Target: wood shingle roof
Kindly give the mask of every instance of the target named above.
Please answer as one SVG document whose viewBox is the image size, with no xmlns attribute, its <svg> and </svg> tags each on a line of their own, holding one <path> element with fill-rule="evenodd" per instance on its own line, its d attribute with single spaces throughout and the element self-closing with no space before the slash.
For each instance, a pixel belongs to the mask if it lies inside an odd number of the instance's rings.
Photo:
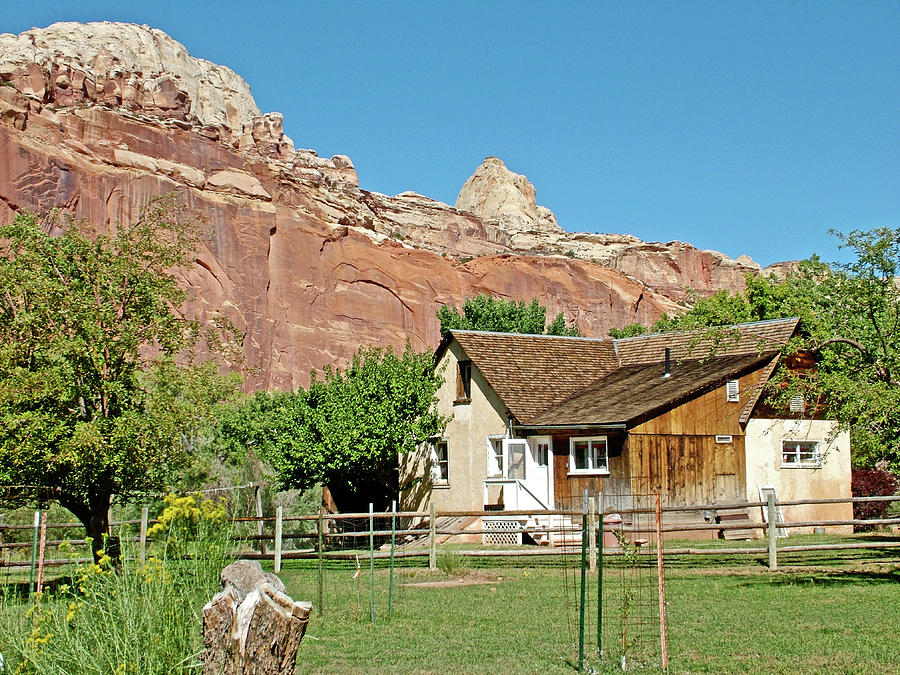
<svg viewBox="0 0 900 675">
<path fill-rule="evenodd" d="M 619 366 L 612 340 L 454 330 L 449 333 L 455 338 L 517 420 L 525 421 L 576 393 Z"/>
<path fill-rule="evenodd" d="M 671 369 L 670 377 L 664 378 L 665 363 L 623 366 L 597 381 L 582 392 L 534 418 L 529 424 L 536 426 L 565 426 L 622 423 L 629 424 L 647 418 L 697 394 L 704 393 L 741 373 L 759 366 L 771 358 L 771 351 L 767 356 L 743 355 L 678 361 Z"/>
<path fill-rule="evenodd" d="M 799 319 L 791 318 L 742 324 L 724 328 L 676 333 L 643 335 L 619 340 L 453 330 L 447 334 L 444 345 L 454 338 L 521 425 L 598 424 L 628 422 L 675 403 L 772 358 L 797 330 Z M 663 378 L 666 347 L 671 353 L 672 378 Z"/>
<path fill-rule="evenodd" d="M 658 362 L 664 360 L 665 347 L 670 348 L 672 360 L 691 359 L 700 359 L 712 357 L 757 354 L 779 350 L 793 335 L 799 323 L 798 317 L 738 324 L 732 326 L 682 332 L 650 334 L 616 340 L 618 358 L 623 366 Z"/>
</svg>

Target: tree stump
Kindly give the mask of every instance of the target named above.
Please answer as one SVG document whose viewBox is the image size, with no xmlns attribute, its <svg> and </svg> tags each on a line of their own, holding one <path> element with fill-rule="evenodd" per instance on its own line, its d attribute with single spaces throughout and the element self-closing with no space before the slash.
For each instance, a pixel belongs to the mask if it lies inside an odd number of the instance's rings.
<svg viewBox="0 0 900 675">
<path fill-rule="evenodd" d="M 223 588 L 203 609 L 203 632 L 205 648 L 203 655 L 203 675 L 261 675 L 293 673 L 298 649 L 305 632 L 312 607 L 311 603 L 294 601 L 284 593 L 284 585 L 277 576 L 263 572 L 258 561 L 240 560 L 224 568 L 221 577 Z"/>
</svg>

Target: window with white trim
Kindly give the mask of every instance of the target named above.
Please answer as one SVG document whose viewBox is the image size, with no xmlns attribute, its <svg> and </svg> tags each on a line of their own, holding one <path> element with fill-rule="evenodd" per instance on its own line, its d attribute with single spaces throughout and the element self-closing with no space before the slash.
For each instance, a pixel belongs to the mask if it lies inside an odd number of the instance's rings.
<svg viewBox="0 0 900 675">
<path fill-rule="evenodd" d="M 739 380 L 728 380 L 726 383 L 726 400 L 729 402 L 740 402 L 739 389 Z"/>
<path fill-rule="evenodd" d="M 459 404 L 466 403 L 470 403 L 471 399 L 471 384 L 472 362 L 467 360 L 457 362 L 457 387 L 455 403 Z"/>
<path fill-rule="evenodd" d="M 815 441 L 802 440 L 794 440 L 784 439 L 782 442 L 782 467 L 797 468 L 815 468 L 821 466 L 821 457 L 819 449 L 819 442 Z"/>
<path fill-rule="evenodd" d="M 503 436 L 497 437 L 489 437 L 487 440 L 487 476 L 491 477 L 504 476 L 504 467 Z"/>
<path fill-rule="evenodd" d="M 608 474 L 608 458 L 607 439 L 604 435 L 599 437 L 574 437 L 570 439 L 569 468 L 568 473 L 593 473 Z"/>
<path fill-rule="evenodd" d="M 436 484 L 449 484 L 449 442 L 445 439 L 435 439 L 430 443 L 431 467 L 432 480 Z"/>
<path fill-rule="evenodd" d="M 536 446 L 536 464 L 540 467 L 546 467 L 549 465 L 550 449 L 550 443 L 545 441 L 539 441 Z"/>
</svg>

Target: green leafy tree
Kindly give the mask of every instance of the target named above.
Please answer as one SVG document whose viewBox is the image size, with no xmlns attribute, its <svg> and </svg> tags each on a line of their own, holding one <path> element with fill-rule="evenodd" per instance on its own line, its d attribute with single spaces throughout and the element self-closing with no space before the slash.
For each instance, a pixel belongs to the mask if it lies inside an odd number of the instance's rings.
<svg viewBox="0 0 900 675">
<path fill-rule="evenodd" d="M 442 334 L 453 329 L 490 331 L 511 333 L 542 334 L 566 336 L 580 336 L 577 326 L 566 326 L 564 314 L 560 313 L 547 325 L 547 310 L 534 299 L 529 303 L 503 300 L 489 295 L 481 294 L 465 300 L 461 311 L 455 307 L 441 306 L 437 312 L 437 316 L 440 321 Z"/>
<path fill-rule="evenodd" d="M 306 490 L 318 484 L 327 484 L 339 506 L 352 509 L 372 501 L 382 503 L 397 492 L 397 460 L 399 455 L 416 449 L 421 443 L 441 432 L 447 420 L 438 413 L 436 393 L 444 379 L 436 372 L 430 353 L 416 353 L 408 347 L 399 357 L 389 349 L 362 348 L 343 371 L 326 367 L 321 380 L 314 374 L 309 390 L 283 393 L 258 393 L 238 407 L 221 423 L 222 446 L 235 454 L 250 447 L 272 466 L 281 487 Z"/>
<path fill-rule="evenodd" d="M 220 377 L 214 364 L 198 365 L 189 358 L 201 335 L 201 325 L 179 314 L 185 295 L 173 272 L 190 264 L 204 227 L 180 207 L 172 195 L 151 200 L 134 224 L 118 227 L 114 234 L 97 234 L 86 223 L 70 220 L 57 237 L 44 231 L 60 224 L 53 219 L 43 228 L 32 214 L 19 214 L 12 224 L 0 228 L 4 250 L 0 260 L 0 485 L 6 486 L 0 497 L 12 504 L 57 501 L 82 521 L 96 553 L 102 546 L 112 500 L 163 487 L 175 472 L 187 465 L 219 401 L 235 393 L 235 380 Z"/>
<path fill-rule="evenodd" d="M 782 405 L 795 395 L 810 401 L 824 400 L 831 415 L 851 430 L 854 465 L 871 466 L 884 459 L 890 463 L 894 471 L 900 471 L 900 286 L 900 229 L 881 227 L 866 231 L 854 230 L 847 234 L 831 231 L 840 241 L 839 247 L 852 253 L 852 261 L 828 266 L 815 256 L 801 263 L 783 279 L 767 276 L 748 276 L 745 292 L 732 294 L 723 291 L 698 301 L 681 315 L 663 318 L 648 329 L 654 332 L 689 329 L 795 316 L 801 317 L 802 335 L 787 345 L 786 352 L 811 351 L 816 357 L 815 372 L 792 373 L 782 368 L 772 382 L 778 385 L 770 393 L 770 400 Z M 613 337 L 642 333 L 642 327 L 628 326 Z"/>
</svg>

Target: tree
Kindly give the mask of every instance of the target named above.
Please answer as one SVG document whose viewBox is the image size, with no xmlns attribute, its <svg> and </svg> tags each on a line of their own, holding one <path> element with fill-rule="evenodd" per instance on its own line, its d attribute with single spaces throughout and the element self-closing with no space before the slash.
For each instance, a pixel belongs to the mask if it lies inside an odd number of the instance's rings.
<svg viewBox="0 0 900 675">
<path fill-rule="evenodd" d="M 454 329 L 490 331 L 511 333 L 542 334 L 566 336 L 580 336 L 577 326 L 566 327 L 564 315 L 560 312 L 547 326 L 547 310 L 534 299 L 529 303 L 504 300 L 487 295 L 481 294 L 464 301 L 461 313 L 456 307 L 442 306 L 437 312 L 437 316 L 440 321 L 442 334 Z"/>
<path fill-rule="evenodd" d="M 771 276 L 748 276 L 745 292 L 732 294 L 723 291 L 697 301 L 694 307 L 675 317 L 663 317 L 650 330 L 680 330 L 794 316 L 801 317 L 802 334 L 785 348 L 788 353 L 807 350 L 816 356 L 816 371 L 799 374 L 781 368 L 771 380 L 776 386 L 769 394 L 771 401 L 784 405 L 792 396 L 803 396 L 807 401 L 824 400 L 832 416 L 851 431 L 854 466 L 870 467 L 885 459 L 895 471 L 900 470 L 900 288 L 897 275 L 900 270 L 900 229 L 881 227 L 866 231 L 854 230 L 847 234 L 831 231 L 840 241 L 839 247 L 852 253 L 852 261 L 828 266 L 815 256 L 802 262 L 782 280 Z M 639 334 L 643 329 L 630 326 L 621 330 Z"/>
<path fill-rule="evenodd" d="M 343 371 L 327 367 L 321 380 L 314 372 L 309 390 L 283 393 L 258 393 L 243 404 L 222 425 L 222 445 L 234 452 L 251 447 L 274 468 L 280 487 L 306 490 L 317 484 L 327 484 L 337 502 L 347 508 L 358 507 L 371 501 L 378 502 L 397 492 L 397 460 L 399 455 L 416 449 L 423 442 L 441 432 L 447 420 L 438 413 L 436 393 L 443 381 L 441 374 L 436 372 L 431 354 L 415 352 L 408 346 L 399 357 L 389 349 L 362 348 Z"/>
<path fill-rule="evenodd" d="M 96 233 L 85 223 L 69 219 L 60 235 L 51 237 L 45 230 L 61 225 L 55 216 L 42 227 L 35 216 L 22 213 L 0 231 L 5 250 L 0 258 L 0 485 L 6 486 L 4 501 L 15 503 L 58 501 L 82 522 L 97 554 L 108 531 L 108 512 L 113 498 L 126 499 L 134 494 L 163 487 L 169 478 L 188 463 L 202 425 L 211 418 L 215 404 L 236 390 L 235 380 L 220 377 L 215 364 L 196 364 L 190 355 L 201 336 L 201 326 L 178 312 L 186 296 L 173 272 L 188 265 L 205 228 L 169 195 L 151 200 L 133 225 L 119 226 L 113 234 Z"/>
</svg>

